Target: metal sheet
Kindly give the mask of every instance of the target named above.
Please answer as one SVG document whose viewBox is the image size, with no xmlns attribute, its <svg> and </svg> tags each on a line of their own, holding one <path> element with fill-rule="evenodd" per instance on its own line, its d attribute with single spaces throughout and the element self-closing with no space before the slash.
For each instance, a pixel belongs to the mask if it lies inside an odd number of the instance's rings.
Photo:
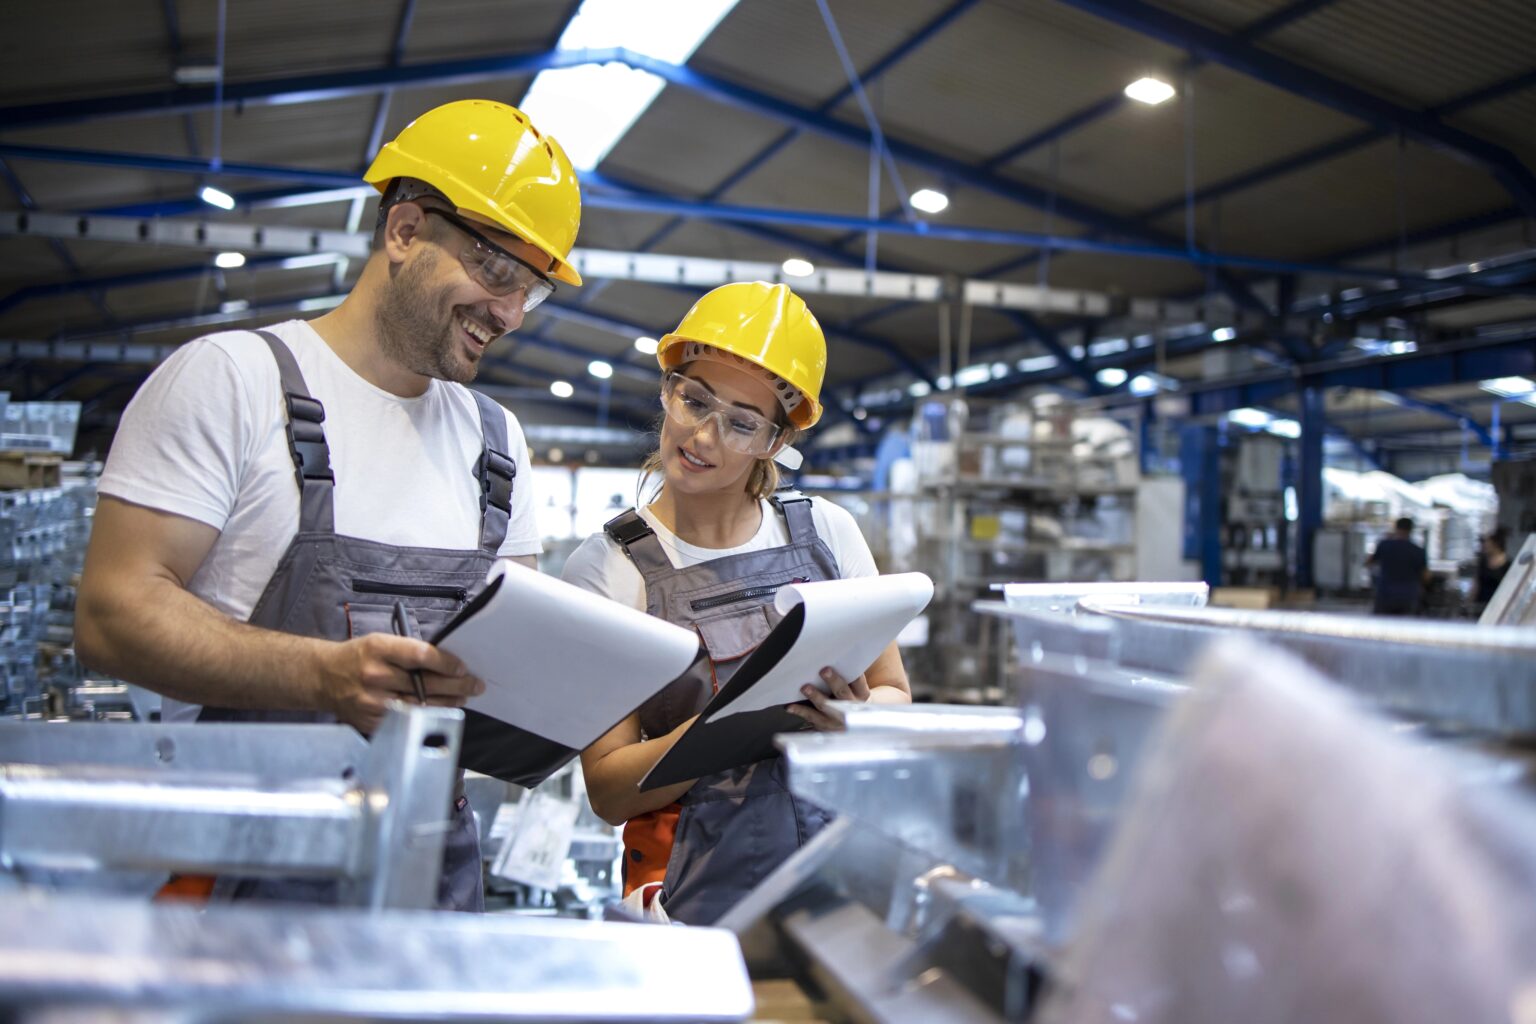
<svg viewBox="0 0 1536 1024">
<path fill-rule="evenodd" d="M 35 879 L 54 873 L 168 870 L 230 875 L 332 878 L 342 881 L 342 902 L 371 907 L 422 908 L 434 907 L 457 767 L 463 716 L 457 709 L 411 706 L 396 701 L 368 744 L 348 726 L 202 725 L 179 726 L 10 724 L 0 732 L 0 757 L 34 757 L 52 764 L 0 761 L 0 870 Z"/>
<path fill-rule="evenodd" d="M 1090 890 L 1051 1001 L 1039 1018 L 1046 1024 L 1132 1020 L 1141 1022 L 1346 1020 L 1425 1024 L 1449 1020 L 1520 1020 L 1532 1002 L 1531 950 L 1536 949 L 1536 819 L 1527 796 L 1465 785 L 1461 771 L 1432 749 L 1397 738 L 1307 666 L 1283 653 L 1230 637 L 1210 650 L 1194 673 L 1194 695 L 1172 714 L 1166 736 L 1149 755 L 1139 790 Z"/>
<path fill-rule="evenodd" d="M 911 980 L 901 968 L 914 949 L 913 941 L 888 930 L 877 916 L 853 901 L 844 900 L 821 906 L 797 908 L 785 916 L 783 930 L 805 958 L 812 980 L 855 1020 L 878 1024 L 919 1021 L 947 1024 L 996 1024 L 997 1016 L 950 975 L 938 970 Z"/>
<path fill-rule="evenodd" d="M 1017 708 L 929 703 L 897 705 L 834 701 L 830 703 L 831 716 L 840 721 L 848 733 L 862 733 L 868 731 L 899 732 L 913 734 L 954 733 L 995 733 L 1005 737 L 1018 731 L 1022 725 L 1022 715 Z"/>
<path fill-rule="evenodd" d="M 972 875 L 1024 890 L 1029 880 L 1028 835 L 1022 806 L 1028 791 L 1017 739 L 992 733 L 908 736 L 873 731 L 842 734 L 786 734 L 778 740 L 788 766 L 791 791 L 914 850 L 930 854 Z"/>
<path fill-rule="evenodd" d="M 1208 598 L 1209 586 L 1202 582 L 1154 582 L 1129 581 L 1092 583 L 1012 583 L 1003 585 L 1004 603 L 1011 609 L 1033 611 L 1071 612 L 1085 601 L 1115 604 L 1204 607 Z"/>
<path fill-rule="evenodd" d="M 360 833 L 359 799 L 340 781 L 321 787 L 264 790 L 249 786 L 212 784 L 156 774 L 130 773 L 123 769 L 99 770 L 0 765 L 0 868 L 25 875 L 33 872 L 167 869 L 333 877 L 347 870 Z"/>
<path fill-rule="evenodd" d="M 1536 533 L 1532 533 L 1525 541 L 1479 619 L 1479 625 L 1507 625 L 1536 626 Z"/>
<path fill-rule="evenodd" d="M 271 780 L 287 778 L 342 778 L 357 774 L 366 759 L 368 742 L 354 730 L 326 725 L 264 725 L 259 728 L 235 724 L 63 723 L 0 722 L 0 762 L 57 766 L 85 764 L 161 770 L 168 772 L 215 772 L 248 774 Z"/>
<path fill-rule="evenodd" d="M 307 1019 L 569 1021 L 736 1021 L 748 1018 L 754 1002 L 735 937 L 718 929 L 607 924 L 501 916 L 281 908 L 219 907 L 202 912 L 176 906 L 99 900 L 47 899 L 0 892 L 0 1005 L 12 1010 L 49 1007 L 150 1007 L 224 1021 Z M 678 965 L 688 964 L 688 984 L 678 984 Z"/>
</svg>

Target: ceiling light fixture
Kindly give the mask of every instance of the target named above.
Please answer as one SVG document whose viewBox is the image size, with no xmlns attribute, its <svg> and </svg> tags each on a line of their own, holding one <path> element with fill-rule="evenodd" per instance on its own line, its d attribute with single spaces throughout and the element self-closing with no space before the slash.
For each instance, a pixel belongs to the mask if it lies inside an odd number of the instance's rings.
<svg viewBox="0 0 1536 1024">
<path fill-rule="evenodd" d="M 635 339 L 634 348 L 642 354 L 653 355 L 657 352 L 659 345 L 658 340 L 651 337 L 643 336 Z"/>
<path fill-rule="evenodd" d="M 592 360 L 587 367 L 589 374 L 599 379 L 605 380 L 611 378 L 614 372 L 612 365 L 605 361 L 601 360 Z"/>
<path fill-rule="evenodd" d="M 218 253 L 214 261 L 215 265 L 221 269 L 236 269 L 241 267 L 246 263 L 246 258 L 243 253 L 232 251 Z"/>
<path fill-rule="evenodd" d="M 811 262 L 800 258 L 788 258 L 780 265 L 784 274 L 794 277 L 808 277 L 815 273 L 815 267 Z"/>
<path fill-rule="evenodd" d="M 1127 97 L 1148 105 L 1158 105 L 1173 97 L 1176 91 L 1172 85 L 1154 77 L 1143 77 L 1126 86 L 1124 92 Z"/>
<path fill-rule="evenodd" d="M 551 383 L 549 387 L 551 394 L 558 398 L 567 399 L 573 396 L 574 392 L 573 386 L 568 382 L 562 380 L 558 380 Z"/>
<path fill-rule="evenodd" d="M 200 189 L 199 196 L 205 203 L 226 210 L 233 210 L 236 205 L 235 199 L 229 194 L 211 185 L 205 185 Z"/>
<path fill-rule="evenodd" d="M 923 212 L 931 214 L 937 214 L 944 211 L 949 206 L 949 198 L 943 193 L 932 189 L 924 188 L 916 191 L 910 197 L 910 204 L 915 208 Z"/>
</svg>

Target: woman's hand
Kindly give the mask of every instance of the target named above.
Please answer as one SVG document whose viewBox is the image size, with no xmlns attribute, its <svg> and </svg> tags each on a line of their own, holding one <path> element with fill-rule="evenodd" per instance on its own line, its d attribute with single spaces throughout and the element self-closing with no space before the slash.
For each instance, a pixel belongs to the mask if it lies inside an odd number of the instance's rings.
<svg viewBox="0 0 1536 1024">
<path fill-rule="evenodd" d="M 829 666 L 821 670 L 821 676 L 832 692 L 825 694 L 810 684 L 802 686 L 802 693 L 810 702 L 810 706 L 798 704 L 788 705 L 786 710 L 805 721 L 814 729 L 820 731 L 841 731 L 845 726 L 831 714 L 828 705 L 832 700 L 867 702 L 870 696 L 870 689 L 865 674 L 853 680 L 847 680 Z"/>
</svg>

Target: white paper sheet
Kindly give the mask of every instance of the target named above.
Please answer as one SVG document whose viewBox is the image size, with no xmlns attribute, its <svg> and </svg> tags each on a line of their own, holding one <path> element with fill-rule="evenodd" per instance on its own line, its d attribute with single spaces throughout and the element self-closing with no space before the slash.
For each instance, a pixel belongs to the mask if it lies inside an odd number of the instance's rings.
<svg viewBox="0 0 1536 1024">
<path fill-rule="evenodd" d="M 584 748 L 688 668 L 699 651 L 698 634 L 517 564 L 503 561 L 494 566 L 487 580 L 503 577 L 498 590 L 479 612 L 453 630 L 438 646 L 461 659 L 469 670 L 487 683 L 486 693 L 469 701 L 467 707 L 570 747 Z"/>
<path fill-rule="evenodd" d="M 709 716 L 710 722 L 737 713 L 755 711 L 804 700 L 799 688 L 809 682 L 825 693 L 828 688 L 818 673 L 828 665 L 850 680 L 865 672 L 906 625 L 928 605 L 933 593 L 933 582 L 924 573 L 910 573 L 786 585 L 777 592 L 775 606 L 782 615 L 799 605 L 804 605 L 804 622 L 792 647 L 751 688 Z"/>
</svg>

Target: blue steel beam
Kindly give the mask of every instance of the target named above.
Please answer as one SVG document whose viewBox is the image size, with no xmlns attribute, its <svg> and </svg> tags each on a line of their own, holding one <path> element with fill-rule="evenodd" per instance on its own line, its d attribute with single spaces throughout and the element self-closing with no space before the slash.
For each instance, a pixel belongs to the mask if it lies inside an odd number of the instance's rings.
<svg viewBox="0 0 1536 1024">
<path fill-rule="evenodd" d="M 1344 155 L 1375 141 L 1388 137 L 1389 133 L 1372 128 L 1343 136 L 1317 145 L 1300 152 L 1197 189 L 1194 195 L 1194 202 L 1202 203 L 1262 184 L 1322 161 Z M 1509 94 L 1536 86 L 1536 68 L 1461 95 L 1424 112 L 1427 117 L 1444 118 Z M 1139 215 L 1142 219 L 1153 220 L 1179 209 L 1186 203 L 1186 196 L 1174 196 L 1142 211 Z"/>
<path fill-rule="evenodd" d="M 1491 174 L 1529 215 L 1536 218 L 1536 176 L 1506 149 L 1441 122 L 1436 116 L 1401 106 L 1308 69 L 1256 47 L 1139 0 L 1059 0 L 1068 5 L 1222 65 L 1372 125 L 1385 132 L 1396 133 L 1447 152 Z"/>
<path fill-rule="evenodd" d="M 978 0 L 958 0 L 915 32 L 890 52 L 862 73 L 862 81 L 866 84 L 876 80 L 975 5 Z M 801 135 L 801 130 L 797 127 L 784 132 L 756 153 L 703 196 L 706 201 L 716 201 Z M 661 242 L 686 221 L 680 217 L 670 221 L 640 243 L 639 250 L 644 251 Z M 828 115 L 852 95 L 852 85 L 846 85 L 831 98 L 816 108 L 817 115 Z"/>
<path fill-rule="evenodd" d="M 103 292 L 118 288 L 133 287 L 196 277 L 215 271 L 211 261 L 178 267 L 82 279 L 72 281 L 24 286 L 0 298 L 0 315 L 34 298 L 61 296 L 96 290 Z M 276 265 L 292 257 L 283 255 L 249 257 L 243 268 L 259 268 Z"/>
<path fill-rule="evenodd" d="M 862 318 L 841 323 L 823 322 L 823 328 L 830 334 L 844 338 L 864 347 L 879 351 L 889 359 L 937 390 L 937 382 L 927 368 L 890 341 L 862 334 Z M 837 264 L 855 264 L 855 258 L 837 249 L 756 224 L 730 224 L 733 229 L 785 247 L 797 255 L 810 255 Z M 659 195 L 635 183 L 609 177 L 588 175 L 588 184 L 639 195 Z M 1012 311 L 1005 311 L 1033 336 L 1048 336 L 1070 360 L 1070 356 L 1054 339 L 1054 334 L 1033 318 L 1026 324 Z M 931 268 L 886 261 L 877 261 L 877 269 L 916 273 L 933 273 Z M 904 308 L 913 304 L 901 302 L 900 307 Z"/>
<path fill-rule="evenodd" d="M 1296 486 L 1298 509 L 1296 558 L 1296 582 L 1299 587 L 1310 587 L 1314 585 L 1313 546 L 1314 538 L 1323 521 L 1324 487 L 1324 443 L 1328 428 L 1325 413 L 1325 389 L 1315 381 L 1309 381 L 1300 390 L 1300 416 L 1299 461 Z"/>
<path fill-rule="evenodd" d="M 393 95 L 393 90 L 384 90 L 378 98 L 364 149 L 364 166 L 381 147 L 383 135 Z M 417 6 L 417 0 L 404 0 L 400 11 L 388 64 L 389 67 L 399 67 L 403 60 L 405 47 Z"/>
<path fill-rule="evenodd" d="M 1371 142 L 1387 137 L 1386 133 L 1371 128 L 1332 140 L 1197 189 L 1192 199 L 1199 204 L 1266 183 L 1322 161 L 1343 155 Z M 1464 94 L 1428 111 L 1429 116 L 1443 117 L 1536 85 L 1536 69 Z M 1509 208 L 1409 235 L 1405 243 L 1412 245 L 1514 220 L 1524 215 L 1518 208 Z M 1331 263 L 1344 262 L 1389 250 L 1399 245 L 1399 237 L 1322 256 L 1323 260 Z M 1136 216 L 1141 220 L 1151 221 L 1182 208 L 1190 197 L 1180 193 L 1145 209 Z M 981 271 L 976 277 L 991 277 L 1023 268 L 1038 262 L 1040 254 L 1032 253 L 1022 257 L 1013 258 Z"/>
<path fill-rule="evenodd" d="M 655 194 L 638 194 L 629 189 L 618 193 L 601 190 L 602 177 L 589 172 L 583 202 L 587 207 L 650 214 L 673 214 L 702 219 L 761 224 L 868 231 L 954 241 L 1079 252 L 1089 252 L 1190 263 L 1198 266 L 1239 268 L 1269 273 L 1306 273 L 1328 276 L 1413 282 L 1417 279 L 1386 268 L 1359 268 L 1196 251 L 1174 244 L 1110 241 L 988 228 L 904 222 L 822 212 L 716 204 Z M 209 160 L 0 144 L 0 156 L 115 166 L 200 175 L 220 172 L 237 177 L 261 177 L 310 183 L 326 189 L 357 187 L 353 174 L 259 165 L 225 163 L 216 169 Z"/>
<path fill-rule="evenodd" d="M 224 102 L 248 104 L 309 101 L 371 94 L 385 88 L 433 84 L 437 85 L 535 73 L 544 69 L 614 61 L 651 72 L 667 82 L 707 95 L 725 104 L 866 150 L 872 142 L 869 132 L 724 79 L 620 49 L 589 51 L 560 51 L 307 76 L 226 85 Z M 1121 218 L 1069 197 L 1051 197 L 1045 190 L 981 171 L 948 157 L 906 143 L 891 141 L 888 145 L 893 157 L 955 182 L 1031 206 L 1050 206 L 1064 217 L 1106 233 L 1162 244 L 1169 240 L 1128 218 Z M 167 113 L 209 108 L 214 102 L 214 90 L 206 88 L 182 88 L 169 91 L 0 108 L 0 123 L 15 128 L 117 115 Z"/>
<path fill-rule="evenodd" d="M 383 90 L 424 86 L 464 85 L 493 79 L 528 76 L 543 70 L 622 60 L 622 51 L 612 50 L 548 51 L 535 53 L 494 55 L 487 57 L 304 75 L 224 84 L 223 105 L 247 107 L 312 102 L 374 95 Z M 172 89 L 0 107 L 0 123 L 13 130 L 52 124 L 88 122 L 101 119 L 186 113 L 212 109 L 217 101 L 213 86 L 185 86 Z"/>
</svg>

